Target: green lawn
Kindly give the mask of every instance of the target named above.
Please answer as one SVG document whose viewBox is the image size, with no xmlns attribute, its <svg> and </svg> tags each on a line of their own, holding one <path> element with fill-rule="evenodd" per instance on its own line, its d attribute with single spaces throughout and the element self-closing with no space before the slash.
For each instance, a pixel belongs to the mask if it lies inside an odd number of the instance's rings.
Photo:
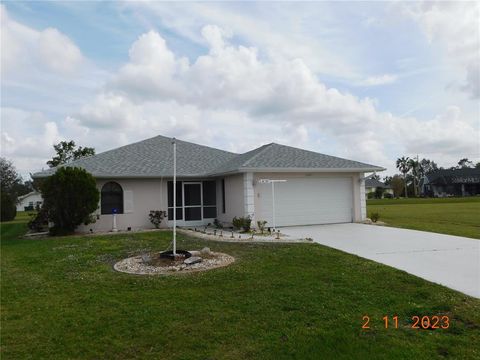
<svg viewBox="0 0 480 360">
<path fill-rule="evenodd" d="M 356 358 L 427 359 L 442 357 L 472 359 L 480 357 L 480 300 L 428 282 L 389 267 L 319 245 L 304 244 L 290 245 L 217 243 L 179 237 L 181 247 L 195 250 L 208 244 L 213 250 L 226 252 L 238 258 L 232 266 L 203 273 L 169 277 L 129 275 L 115 272 L 111 266 L 120 259 L 147 250 L 163 250 L 169 245 L 170 232 L 155 232 L 139 234 L 31 239 L 17 238 L 25 229 L 24 222 L 2 223 L 1 262 L 1 359 L 116 359 L 135 358 L 158 359 L 352 359 Z M 450 316 L 451 326 L 445 330 L 417 330 L 409 328 L 412 315 L 445 315 Z M 383 328 L 382 317 L 387 314 L 400 316 L 400 328 Z M 371 330 L 361 330 L 363 315 L 370 315 Z"/>
<path fill-rule="evenodd" d="M 480 197 L 471 197 L 469 198 L 457 198 L 393 199 L 371 200 L 367 200 L 367 214 L 374 212 L 378 212 L 381 220 L 392 226 L 468 237 L 480 239 Z"/>
</svg>

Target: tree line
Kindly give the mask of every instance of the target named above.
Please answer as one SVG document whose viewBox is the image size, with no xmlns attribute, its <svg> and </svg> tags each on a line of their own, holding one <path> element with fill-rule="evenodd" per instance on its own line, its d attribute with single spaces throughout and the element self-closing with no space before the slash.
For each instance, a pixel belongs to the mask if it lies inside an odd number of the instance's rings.
<svg viewBox="0 0 480 360">
<path fill-rule="evenodd" d="M 400 173 L 392 176 L 384 176 L 384 183 L 392 187 L 395 197 L 419 196 L 420 192 L 420 184 L 424 176 L 437 170 L 450 170 L 470 168 L 475 168 L 480 169 L 480 162 L 474 163 L 467 158 L 463 158 L 458 161 L 457 165 L 446 168 L 438 166 L 436 162 L 432 160 L 424 158 L 420 160 L 406 156 L 402 156 L 396 160 L 396 167 Z M 374 174 L 373 178 L 380 180 L 380 176 Z"/>
<path fill-rule="evenodd" d="M 0 221 L 9 221 L 14 219 L 16 215 L 16 207 L 19 201 L 19 197 L 27 194 L 35 190 L 39 190 L 40 185 L 39 181 L 33 180 L 24 181 L 11 161 L 3 157 L 0 157 L 0 186 L 1 198 L 0 209 L 1 207 Z M 76 146 L 74 141 L 63 141 L 53 146 L 56 154 L 51 160 L 47 161 L 47 165 L 51 168 L 77 160 L 83 157 L 95 155 L 95 148 Z"/>
</svg>

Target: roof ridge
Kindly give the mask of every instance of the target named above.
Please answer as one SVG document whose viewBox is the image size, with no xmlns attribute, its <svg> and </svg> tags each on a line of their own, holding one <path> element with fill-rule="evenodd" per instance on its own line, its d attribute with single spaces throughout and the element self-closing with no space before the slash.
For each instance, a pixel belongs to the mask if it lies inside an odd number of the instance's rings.
<svg viewBox="0 0 480 360">
<path fill-rule="evenodd" d="M 262 150 L 258 151 L 256 154 L 249 158 L 244 162 L 240 165 L 240 167 L 244 167 L 248 163 L 254 159 L 262 153 L 269 147 L 276 143 L 271 142 L 273 143 L 266 144 L 259 147 L 250 151 L 254 151 L 260 149 Z M 260 148 L 264 148 L 262 149 Z"/>
<path fill-rule="evenodd" d="M 228 153 L 235 155 L 242 155 L 240 154 L 229 151 L 217 148 L 211 146 L 205 145 L 200 144 L 189 141 L 184 140 L 176 138 L 174 139 L 177 141 L 179 141 L 185 143 L 194 145 L 199 146 L 205 147 L 210 149 L 223 152 Z M 160 136 L 162 135 L 157 135 Z M 147 138 L 146 140 L 148 140 Z"/>
</svg>

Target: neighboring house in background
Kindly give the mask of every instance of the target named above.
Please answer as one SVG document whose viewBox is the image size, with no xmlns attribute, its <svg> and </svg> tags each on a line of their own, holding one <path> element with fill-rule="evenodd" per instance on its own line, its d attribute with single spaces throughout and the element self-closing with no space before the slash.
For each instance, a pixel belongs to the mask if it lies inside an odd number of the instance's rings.
<svg viewBox="0 0 480 360">
<path fill-rule="evenodd" d="M 178 226 L 198 226 L 211 223 L 216 219 L 225 224 L 230 224 L 234 217 L 251 216 L 255 226 L 257 220 L 267 220 L 267 226 L 272 226 L 272 197 L 271 184 L 263 184 L 259 179 L 279 179 L 288 181 L 275 184 L 276 226 L 354 222 L 363 221 L 366 217 L 364 173 L 385 170 L 381 167 L 273 143 L 265 145 L 243 154 L 238 154 L 188 142 L 177 140 L 177 169 L 176 214 Z M 117 229 L 122 230 L 148 228 L 153 227 L 148 218 L 149 210 L 166 210 L 169 218 L 160 225 L 173 226 L 173 151 L 171 138 L 158 136 L 152 138 L 71 162 L 67 166 L 84 168 L 95 177 L 101 198 L 96 215 L 96 223 L 79 227 L 79 231 L 108 231 L 112 229 L 112 208 L 117 210 Z M 55 172 L 56 167 L 34 174 L 34 178 L 48 177 Z"/>
<path fill-rule="evenodd" d="M 34 191 L 19 197 L 18 196 L 17 211 L 26 211 L 35 210 L 36 206 L 41 206 L 43 202 L 43 198 L 39 192 Z"/>
<path fill-rule="evenodd" d="M 380 181 L 375 179 L 369 178 L 368 177 L 365 181 L 365 191 L 367 195 L 370 193 L 375 193 L 376 189 L 379 188 L 383 189 L 383 194 L 387 193 L 392 195 L 393 197 L 394 193 L 393 190 L 390 185 L 387 185 Z M 382 195 L 383 199 L 384 195 Z"/>
<path fill-rule="evenodd" d="M 464 169 L 442 170 L 437 170 L 424 176 L 420 184 L 421 193 L 426 196 L 438 197 L 461 196 L 471 196 L 480 195 L 480 169 L 476 168 L 462 168 Z"/>
</svg>

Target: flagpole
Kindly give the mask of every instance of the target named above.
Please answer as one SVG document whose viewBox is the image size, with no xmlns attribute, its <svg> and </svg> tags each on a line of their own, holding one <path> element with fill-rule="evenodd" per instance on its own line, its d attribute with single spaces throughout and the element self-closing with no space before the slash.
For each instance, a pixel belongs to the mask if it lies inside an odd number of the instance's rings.
<svg viewBox="0 0 480 360">
<path fill-rule="evenodd" d="M 175 258 L 176 254 L 176 141 L 174 137 L 172 142 L 173 144 L 173 255 Z"/>
</svg>

